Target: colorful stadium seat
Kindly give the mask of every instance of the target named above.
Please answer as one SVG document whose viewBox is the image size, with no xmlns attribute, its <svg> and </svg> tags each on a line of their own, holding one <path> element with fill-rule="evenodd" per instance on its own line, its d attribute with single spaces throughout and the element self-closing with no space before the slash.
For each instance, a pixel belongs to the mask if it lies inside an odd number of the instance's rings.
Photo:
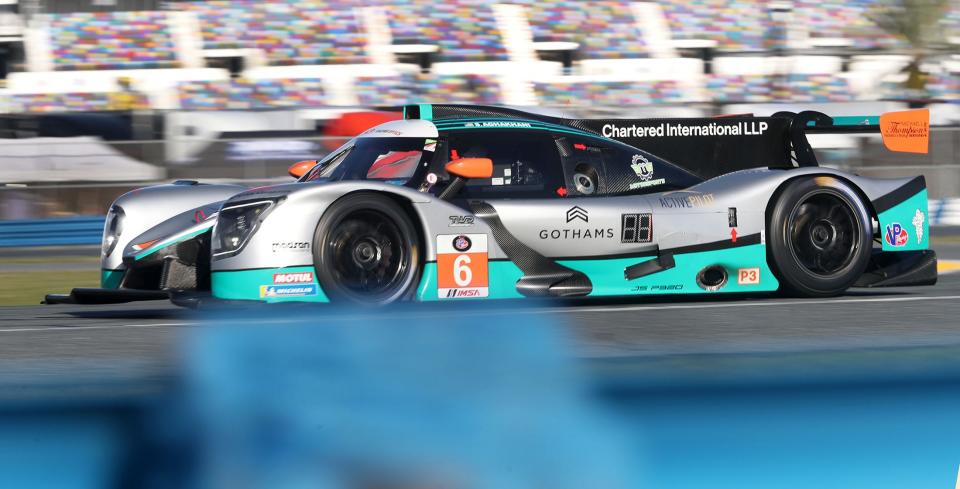
<svg viewBox="0 0 960 489">
<path fill-rule="evenodd" d="M 675 81 L 664 80 L 646 82 L 624 81 L 590 82 L 569 82 L 565 81 L 549 82 L 534 82 L 534 90 L 541 104 L 547 106 L 625 106 L 648 105 L 683 101 L 686 96 Z"/>
<path fill-rule="evenodd" d="M 140 12 L 103 12 L 48 15 L 40 18 L 49 22 L 54 70 L 90 70 L 156 68 L 179 68 L 166 12 L 144 11 Z"/>
<path fill-rule="evenodd" d="M 192 110 L 248 109 L 262 109 L 288 107 L 296 108 L 324 106 L 326 102 L 322 79 L 271 79 L 251 80 L 237 79 L 225 81 L 181 82 L 177 87 L 181 108 Z"/>
<path fill-rule="evenodd" d="M 669 23 L 674 37 L 678 39 L 710 39 L 718 41 L 720 49 L 741 50 L 757 50 L 765 48 L 765 41 L 770 25 L 770 19 L 766 10 L 767 2 L 760 0 L 664 0 L 660 2 Z"/>
<path fill-rule="evenodd" d="M 649 53 L 644 43 L 642 31 L 638 28 L 629 2 L 612 1 L 542 0 L 529 2 L 530 25 L 533 31 L 534 39 L 538 41 L 566 41 L 580 43 L 579 55 L 583 58 L 590 59 L 630 58 L 647 57 Z"/>
<path fill-rule="evenodd" d="M 501 102 L 499 83 L 494 77 L 485 75 L 462 75 L 405 74 L 394 77 L 359 77 L 354 84 L 354 90 L 361 105 L 376 106 L 384 106 L 401 105 L 409 103 L 464 103 L 493 104 Z"/>
<path fill-rule="evenodd" d="M 840 38 L 851 39 L 854 48 L 890 48 L 903 47 L 903 43 L 881 29 L 870 18 L 871 12 L 879 3 L 875 0 L 795 0 L 794 5 L 794 21 L 808 27 L 811 37 Z"/>
<path fill-rule="evenodd" d="M 783 76 L 751 75 L 710 75 L 706 82 L 706 92 L 714 102 L 725 103 L 785 101 L 812 103 L 852 101 L 854 97 L 848 82 L 844 78 L 829 74 L 791 74 Z"/>
<path fill-rule="evenodd" d="M 367 37 L 353 8 L 337 8 L 334 3 L 311 1 L 302 2 L 234 0 L 213 0 L 204 2 L 177 2 L 173 7 L 196 13 L 200 21 L 204 47 L 208 49 L 225 48 L 255 48 L 263 50 L 270 64 L 277 65 L 360 63 L 368 62 L 366 51 Z"/>
<path fill-rule="evenodd" d="M 50 93 L 18 94 L 6 96 L 2 103 L 8 112 L 21 113 L 90 112 L 98 112 L 149 108 L 150 104 L 146 96 L 142 93 L 128 92 L 90 92 L 86 93 Z"/>
<path fill-rule="evenodd" d="M 502 61 L 508 58 L 501 34 L 489 2 L 481 0 L 454 0 L 439 2 L 420 0 L 408 0 L 388 4 L 387 12 L 394 43 L 417 43 L 436 44 L 441 48 L 436 61 Z"/>
</svg>

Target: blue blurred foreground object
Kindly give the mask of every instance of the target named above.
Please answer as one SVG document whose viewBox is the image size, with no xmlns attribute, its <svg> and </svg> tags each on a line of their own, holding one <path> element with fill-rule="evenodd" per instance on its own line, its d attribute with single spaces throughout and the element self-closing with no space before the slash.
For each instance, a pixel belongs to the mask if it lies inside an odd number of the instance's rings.
<svg viewBox="0 0 960 489">
<path fill-rule="evenodd" d="M 450 318 L 406 316 L 398 321 L 388 310 L 360 317 L 331 315 L 329 311 L 311 311 L 292 322 L 277 325 L 271 312 L 262 313 L 262 326 L 237 326 L 235 318 L 223 317 L 218 326 L 198 330 L 188 348 L 188 394 L 202 428 L 201 487 L 324 488 L 635 488 L 636 456 L 590 394 L 560 328 L 547 323 L 547 316 L 490 314 L 480 309 L 466 309 Z M 258 322 L 245 315 L 245 324 Z"/>
</svg>

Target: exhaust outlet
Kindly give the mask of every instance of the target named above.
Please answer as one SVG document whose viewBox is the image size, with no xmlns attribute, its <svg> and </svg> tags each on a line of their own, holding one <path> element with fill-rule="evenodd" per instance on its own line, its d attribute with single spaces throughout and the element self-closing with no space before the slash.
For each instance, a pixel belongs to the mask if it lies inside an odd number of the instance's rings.
<svg viewBox="0 0 960 489">
<path fill-rule="evenodd" d="M 707 291 L 716 291 L 723 287 L 728 282 L 728 272 L 721 266 L 717 265 L 713 265 L 704 268 L 697 274 L 696 281 L 698 286 Z"/>
</svg>

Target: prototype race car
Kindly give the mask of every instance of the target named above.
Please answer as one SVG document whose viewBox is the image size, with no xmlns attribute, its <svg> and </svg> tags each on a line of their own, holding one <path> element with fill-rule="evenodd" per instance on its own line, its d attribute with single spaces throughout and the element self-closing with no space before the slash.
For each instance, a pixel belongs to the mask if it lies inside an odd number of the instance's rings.
<svg viewBox="0 0 960 489">
<path fill-rule="evenodd" d="M 373 127 L 318 161 L 301 162 L 290 168 L 297 182 L 254 188 L 183 181 L 134 190 L 116 199 L 109 211 L 103 236 L 101 289 L 76 289 L 68 296 L 47 296 L 47 302 L 113 302 L 170 297 L 182 304 L 205 296 L 224 300 L 340 302 L 383 304 L 403 300 L 428 301 L 536 297 L 589 297 L 784 292 L 805 296 L 835 296 L 854 286 L 928 285 L 937 282 L 936 255 L 929 247 L 925 178 L 875 179 L 819 166 L 806 138 L 807 132 L 880 131 L 888 148 L 899 151 L 927 151 L 928 114 L 909 110 L 855 121 L 857 126 L 838 126 L 826 115 L 811 112 L 695 119 L 580 120 L 548 117 L 507 108 L 446 105 L 406 106 L 403 119 Z"/>
</svg>

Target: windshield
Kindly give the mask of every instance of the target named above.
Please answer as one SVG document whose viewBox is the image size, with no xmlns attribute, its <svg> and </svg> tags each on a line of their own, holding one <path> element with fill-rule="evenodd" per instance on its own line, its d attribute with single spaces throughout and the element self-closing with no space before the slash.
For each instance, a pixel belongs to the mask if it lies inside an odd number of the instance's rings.
<svg viewBox="0 0 960 489">
<path fill-rule="evenodd" d="M 305 175 L 301 181 L 314 181 L 323 179 L 332 181 L 353 180 L 371 180 L 386 181 L 391 183 L 404 184 L 414 175 L 425 155 L 432 155 L 433 145 L 426 146 L 429 141 L 422 138 L 407 138 L 392 137 L 388 138 L 358 138 L 346 144 L 332 153 Z M 425 146 L 430 148 L 430 151 L 425 150 Z"/>
</svg>

